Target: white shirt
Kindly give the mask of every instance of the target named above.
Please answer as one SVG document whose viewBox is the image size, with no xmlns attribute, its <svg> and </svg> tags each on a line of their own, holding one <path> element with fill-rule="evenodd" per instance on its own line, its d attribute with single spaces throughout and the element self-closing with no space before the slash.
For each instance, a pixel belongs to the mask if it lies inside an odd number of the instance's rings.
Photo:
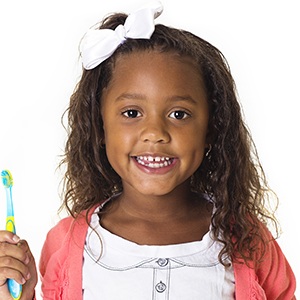
<svg viewBox="0 0 300 300">
<path fill-rule="evenodd" d="M 95 231 L 90 228 L 87 235 L 84 254 L 83 273 L 83 300 L 94 300 L 98 299 L 105 300 L 141 300 L 145 299 L 160 300 L 193 300 L 199 299 L 203 300 L 234 299 L 234 273 L 232 267 L 226 268 L 218 261 L 218 255 L 221 248 L 220 244 L 212 240 L 208 232 L 201 241 L 165 246 L 139 245 L 111 233 L 100 226 L 97 213 L 92 215 L 91 224 Z"/>
</svg>

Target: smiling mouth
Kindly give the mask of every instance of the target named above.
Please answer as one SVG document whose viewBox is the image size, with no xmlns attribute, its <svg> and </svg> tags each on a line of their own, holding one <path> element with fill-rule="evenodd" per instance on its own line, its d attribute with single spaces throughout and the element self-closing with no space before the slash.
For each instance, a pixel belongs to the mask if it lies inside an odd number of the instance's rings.
<svg viewBox="0 0 300 300">
<path fill-rule="evenodd" d="M 133 158 L 135 159 L 137 163 L 143 166 L 150 168 L 157 169 L 167 167 L 171 165 L 173 163 L 174 159 L 175 158 L 167 157 L 163 157 L 145 156 L 134 156 Z"/>
</svg>

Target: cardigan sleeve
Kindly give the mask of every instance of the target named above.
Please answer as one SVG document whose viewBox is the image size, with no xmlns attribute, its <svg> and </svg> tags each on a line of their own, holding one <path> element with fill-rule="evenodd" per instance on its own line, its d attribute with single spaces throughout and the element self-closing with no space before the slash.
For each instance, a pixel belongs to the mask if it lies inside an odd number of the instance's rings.
<svg viewBox="0 0 300 300">
<path fill-rule="evenodd" d="M 262 229 L 265 235 L 265 239 L 269 241 L 266 245 L 266 251 L 262 261 L 259 263 L 255 261 L 248 262 L 248 265 L 242 261 L 235 262 L 234 265 L 236 292 L 235 290 L 237 300 L 251 299 L 256 300 L 295 300 L 296 280 L 293 272 L 280 247 L 267 228 L 262 224 Z"/>
<path fill-rule="evenodd" d="M 268 243 L 266 253 L 263 261 L 258 268 L 256 272 L 258 281 L 261 286 L 265 292 L 267 299 L 282 300 L 289 300 L 296 299 L 294 295 L 296 287 L 296 279 L 291 267 L 288 262 L 277 242 L 277 241 L 273 239 Z"/>
<path fill-rule="evenodd" d="M 70 220 L 71 219 L 67 218 L 61 221 L 54 227 L 48 232 L 46 239 L 43 246 L 39 263 L 39 267 L 41 275 L 42 276 L 44 276 L 47 266 L 52 255 L 58 251 L 61 247 L 63 243 L 63 241 L 70 226 Z"/>
<path fill-rule="evenodd" d="M 68 217 L 62 220 L 48 232 L 41 254 L 39 266 L 41 281 L 41 287 L 43 300 L 51 300 L 74 299 L 78 300 L 82 299 L 82 274 L 83 252 L 88 225 L 89 220 L 93 211 L 92 209 L 88 215 L 88 221 L 86 218 L 86 210 L 76 218 Z"/>
<path fill-rule="evenodd" d="M 43 246 L 39 262 L 39 266 L 41 281 L 42 296 L 44 300 L 56 300 L 61 299 L 60 295 L 62 291 L 64 284 L 64 272 L 65 268 L 64 265 L 68 251 L 67 252 L 65 248 L 69 245 L 66 241 L 68 238 L 70 229 L 73 219 L 70 217 L 62 220 L 54 227 L 48 232 L 46 239 Z"/>
</svg>

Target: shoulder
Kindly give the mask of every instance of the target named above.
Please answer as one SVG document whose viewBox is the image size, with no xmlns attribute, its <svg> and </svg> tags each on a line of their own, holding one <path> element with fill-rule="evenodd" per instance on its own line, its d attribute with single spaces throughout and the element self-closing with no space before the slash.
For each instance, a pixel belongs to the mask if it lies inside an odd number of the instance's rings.
<svg viewBox="0 0 300 300">
<path fill-rule="evenodd" d="M 76 251 L 82 251 L 83 248 L 91 214 L 93 213 L 94 209 L 91 209 L 91 212 L 84 211 L 79 215 L 75 219 L 71 216 L 66 217 L 61 220 L 52 228 L 48 231 L 42 250 L 40 260 L 40 271 L 42 275 L 44 273 L 46 268 L 50 261 L 54 259 L 63 262 L 65 258 L 69 255 L 70 251 L 72 252 L 75 244 Z"/>
<path fill-rule="evenodd" d="M 70 229 L 75 219 L 71 216 L 69 216 L 60 220 L 55 226 L 51 228 L 47 234 L 46 240 L 51 239 L 54 237 L 58 237 L 55 239 L 60 241 L 56 241 L 58 242 L 61 241 L 60 237 L 64 237 L 65 235 Z"/>
<path fill-rule="evenodd" d="M 261 263 L 256 270 L 256 274 L 260 284 L 267 293 L 267 299 L 279 299 L 279 295 L 285 295 L 285 299 L 293 299 L 296 287 L 296 279 L 291 267 L 278 243 L 273 237 L 268 243 L 266 248 L 266 252 Z"/>
<path fill-rule="evenodd" d="M 82 289 L 80 282 L 82 282 L 82 274 L 83 254 L 85 241 L 91 216 L 96 208 L 96 206 L 88 211 L 84 211 L 75 218 L 70 216 L 63 219 L 56 224 L 48 233 L 40 256 L 39 267 L 41 283 L 41 289 L 44 299 L 77 299 Z"/>
<path fill-rule="evenodd" d="M 86 213 L 86 211 L 84 211 L 74 219 L 71 215 L 60 220 L 55 226 L 50 229 L 47 235 L 46 240 L 46 241 L 50 239 L 50 240 L 55 239 L 51 242 L 57 243 L 61 243 L 63 241 L 67 234 L 69 234 L 74 231 L 76 231 L 76 233 L 80 232 L 85 231 L 88 225 L 88 220 L 84 217 Z"/>
<path fill-rule="evenodd" d="M 46 241 L 53 238 L 55 239 L 57 243 L 61 243 L 65 237 L 69 234 L 76 233 L 76 235 L 84 234 L 86 231 L 91 218 L 91 216 L 94 212 L 98 205 L 95 206 L 89 210 L 85 210 L 83 211 L 75 218 L 71 216 L 66 217 L 60 220 L 54 227 L 50 229 L 47 235 Z"/>
<path fill-rule="evenodd" d="M 238 262 L 234 264 L 234 266 L 236 281 L 237 294 L 242 293 L 243 295 L 246 291 L 259 295 L 265 295 L 269 299 L 293 299 L 296 286 L 296 282 L 294 274 L 285 256 L 278 243 L 264 224 L 261 224 L 261 228 L 265 239 L 265 244 L 261 246 L 261 250 L 264 250 L 264 255 L 260 263 L 258 264 L 254 261 L 249 263 L 249 266 L 243 262 Z M 260 257 L 259 252 L 256 257 Z"/>
</svg>

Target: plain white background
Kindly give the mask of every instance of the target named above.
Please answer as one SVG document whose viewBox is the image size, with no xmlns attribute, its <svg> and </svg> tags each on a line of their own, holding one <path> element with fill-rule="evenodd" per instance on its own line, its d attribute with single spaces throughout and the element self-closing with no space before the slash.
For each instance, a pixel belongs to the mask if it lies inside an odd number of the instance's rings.
<svg viewBox="0 0 300 300">
<path fill-rule="evenodd" d="M 81 68 L 78 49 L 79 41 L 87 29 L 102 19 L 104 15 L 116 11 L 129 12 L 139 7 L 145 1 L 131 0 L 115 0 L 111 1 L 95 0 L 70 0 L 60 1 L 16 0 L 14 1 L 2 1 L 0 5 L 0 50 L 1 66 L 0 99 L 0 169 L 8 169 L 12 172 L 15 182 L 13 190 L 17 231 L 21 237 L 27 239 L 38 262 L 41 249 L 46 233 L 58 220 L 57 210 L 60 204 L 59 186 L 62 175 L 56 168 L 63 150 L 66 135 L 60 119 L 68 104 L 69 98 L 79 77 Z M 300 199 L 298 191 L 300 182 L 299 101 L 299 86 L 300 54 L 299 33 L 300 23 L 298 1 L 253 0 L 249 1 L 227 0 L 197 1 L 190 0 L 180 1 L 164 0 L 164 13 L 156 21 L 175 27 L 189 30 L 207 40 L 219 48 L 228 60 L 237 85 L 239 96 L 247 124 L 250 128 L 271 187 L 277 192 L 280 200 L 278 215 L 282 228 L 282 234 L 278 241 L 298 278 L 300 273 L 299 249 L 297 249 L 299 234 L 298 212 Z M 0 228 L 5 228 L 5 198 L 4 189 L 0 189 Z"/>
</svg>

